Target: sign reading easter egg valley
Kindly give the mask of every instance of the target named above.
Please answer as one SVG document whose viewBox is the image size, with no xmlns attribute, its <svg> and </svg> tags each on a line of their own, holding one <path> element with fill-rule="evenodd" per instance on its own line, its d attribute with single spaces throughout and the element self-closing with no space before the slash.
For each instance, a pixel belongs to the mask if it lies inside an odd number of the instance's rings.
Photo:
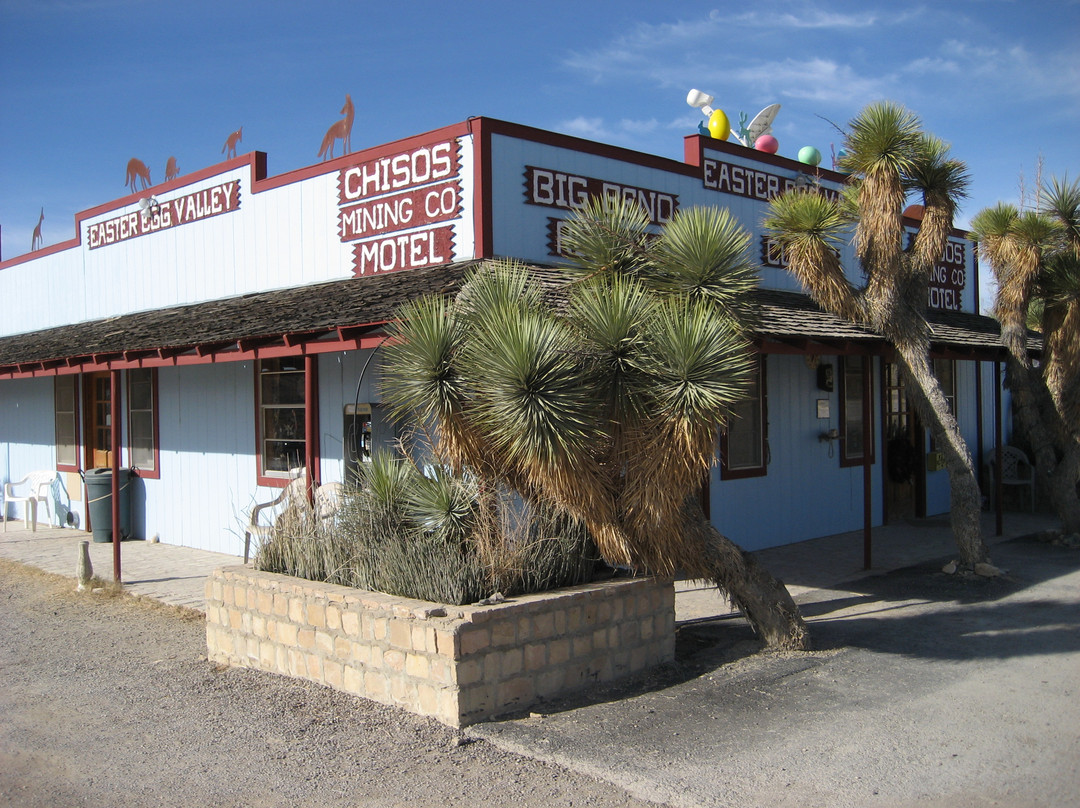
<svg viewBox="0 0 1080 808">
<path fill-rule="evenodd" d="M 454 260 L 454 226 L 443 224 L 460 219 L 464 208 L 460 146 L 456 140 L 445 140 L 362 162 L 340 170 L 338 179 L 339 237 L 343 243 L 353 242 L 353 273 L 358 277 L 450 263 Z"/>
<path fill-rule="evenodd" d="M 87 225 L 86 238 L 89 250 L 93 250 L 162 230 L 187 224 L 237 210 L 240 206 L 240 194 L 239 181 L 231 181 L 182 196 L 160 202 L 147 208 L 146 215 L 138 211 Z"/>
</svg>

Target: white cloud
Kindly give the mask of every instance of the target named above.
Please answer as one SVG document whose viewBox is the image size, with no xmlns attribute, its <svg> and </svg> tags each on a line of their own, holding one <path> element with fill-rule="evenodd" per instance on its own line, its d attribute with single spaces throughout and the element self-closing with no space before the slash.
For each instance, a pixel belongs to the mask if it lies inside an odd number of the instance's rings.
<svg viewBox="0 0 1080 808">
<path fill-rule="evenodd" d="M 964 68 L 955 60 L 937 56 L 928 56 L 916 59 L 901 68 L 903 73 L 912 75 L 915 79 L 932 74 L 953 77 L 964 74 Z"/>
<path fill-rule="evenodd" d="M 557 129 L 567 134 L 600 141 L 610 140 L 612 135 L 609 129 L 605 126 L 602 117 L 588 117 L 580 116 L 570 120 L 561 122 L 556 125 Z"/>
<path fill-rule="evenodd" d="M 736 84 L 757 89 L 760 93 L 778 95 L 779 97 L 841 104 L 848 103 L 853 99 L 873 99 L 887 95 L 895 83 L 890 77 L 869 77 L 860 75 L 852 66 L 821 58 L 804 60 L 786 59 L 780 61 L 756 63 L 739 69 L 733 77 Z"/>
<path fill-rule="evenodd" d="M 1062 52 L 1049 51 L 1033 52 L 1019 45 L 997 48 L 991 46 L 970 44 L 953 39 L 942 43 L 942 51 L 948 58 L 942 58 L 942 63 L 956 66 L 955 71 L 970 81 L 975 82 L 979 90 L 995 99 L 1001 99 L 1013 94 L 1020 99 L 1041 98 L 1057 98 L 1080 103 L 1080 63 L 1074 51 Z"/>
<path fill-rule="evenodd" d="M 679 120 L 665 124 L 654 118 L 644 119 L 623 118 L 615 122 L 608 123 L 603 117 L 579 117 L 557 123 L 556 128 L 565 133 L 594 140 L 623 144 L 640 142 L 655 134 L 673 129 L 686 130 L 693 129 L 697 124 L 696 119 L 689 125 L 687 116 Z"/>
<path fill-rule="evenodd" d="M 621 119 L 617 127 L 623 132 L 634 135 L 648 135 L 656 132 L 661 128 L 661 124 L 654 117 L 647 120 Z"/>
<path fill-rule="evenodd" d="M 716 11 L 711 13 L 710 22 L 723 25 L 740 25 L 746 27 L 765 29 L 860 29 L 874 26 L 880 18 L 875 13 L 847 14 L 834 13 L 818 8 L 807 8 L 801 14 L 789 12 L 780 14 L 760 11 L 753 11 L 727 17 Z"/>
</svg>

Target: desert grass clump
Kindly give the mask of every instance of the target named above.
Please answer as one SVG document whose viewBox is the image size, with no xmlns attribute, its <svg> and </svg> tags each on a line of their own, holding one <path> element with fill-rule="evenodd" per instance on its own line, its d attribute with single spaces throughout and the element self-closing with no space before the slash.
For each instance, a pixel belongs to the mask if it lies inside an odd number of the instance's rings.
<svg viewBox="0 0 1080 808">
<path fill-rule="evenodd" d="M 570 518 L 530 507 L 508 491 L 490 490 L 469 473 L 453 474 L 437 466 L 421 469 L 407 459 L 387 453 L 376 453 L 371 463 L 364 465 L 355 484 L 346 486 L 339 509 L 332 516 L 321 516 L 303 503 L 293 505 L 278 517 L 271 536 L 258 550 L 254 563 L 257 569 L 439 603 L 459 605 L 476 602 L 497 593 L 510 596 L 591 581 L 599 564 L 595 547 L 584 526 Z"/>
</svg>

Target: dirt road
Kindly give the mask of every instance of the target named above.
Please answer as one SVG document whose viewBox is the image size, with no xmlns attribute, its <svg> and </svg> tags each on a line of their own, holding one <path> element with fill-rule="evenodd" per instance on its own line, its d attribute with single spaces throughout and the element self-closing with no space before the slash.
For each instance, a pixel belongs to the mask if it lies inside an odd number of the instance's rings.
<svg viewBox="0 0 1080 808">
<path fill-rule="evenodd" d="M 125 597 L 75 595 L 73 582 L 0 560 L 0 805 L 24 808 L 80 806 L 321 806 L 645 806 L 611 784 L 502 751 L 484 741 L 473 741 L 443 725 L 308 683 L 253 671 L 218 668 L 206 661 L 203 616 Z"/>
<path fill-rule="evenodd" d="M 993 557 L 1009 574 L 992 580 L 943 575 L 943 559 L 806 593 L 799 600 L 810 623 L 815 652 L 764 655 L 743 620 L 718 620 L 680 626 L 676 663 L 657 670 L 645 681 L 607 685 L 584 696 L 544 705 L 544 715 L 478 725 L 465 733 L 320 687 L 257 672 L 216 668 L 205 661 L 202 618 L 129 599 L 75 596 L 71 580 L 54 578 L 0 561 L 0 805 L 39 806 L 540 806 L 637 806 L 652 803 L 683 808 L 760 806 L 802 808 L 1041 808 L 1074 805 L 1080 788 L 1080 551 L 1020 539 L 996 545 Z"/>
</svg>

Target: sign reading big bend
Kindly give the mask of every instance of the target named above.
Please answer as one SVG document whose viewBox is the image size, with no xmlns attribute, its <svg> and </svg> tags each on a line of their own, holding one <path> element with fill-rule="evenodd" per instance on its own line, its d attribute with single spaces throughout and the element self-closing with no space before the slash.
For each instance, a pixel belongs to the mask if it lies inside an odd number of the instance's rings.
<svg viewBox="0 0 1080 808">
<path fill-rule="evenodd" d="M 454 238 L 453 223 L 463 212 L 463 194 L 461 178 L 461 148 L 456 139 L 448 139 L 369 160 L 341 169 L 338 177 L 339 233 L 342 243 L 353 242 L 353 272 L 357 277 L 449 263 L 453 260 Z"/>
</svg>

